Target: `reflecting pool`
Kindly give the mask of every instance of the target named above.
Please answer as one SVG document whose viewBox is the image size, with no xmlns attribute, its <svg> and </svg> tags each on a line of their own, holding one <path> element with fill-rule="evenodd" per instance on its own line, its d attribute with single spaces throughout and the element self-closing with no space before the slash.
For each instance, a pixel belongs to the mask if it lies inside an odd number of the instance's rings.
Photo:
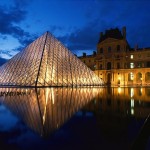
<svg viewBox="0 0 150 150">
<path fill-rule="evenodd" d="M 90 88 L 38 88 L 37 89 L 31 88 L 0 88 L 0 147 L 4 149 L 42 149 L 46 150 L 53 149 L 51 150 L 63 149 L 67 150 L 94 149 L 112 149 L 116 150 L 125 149 L 150 149 L 150 88 L 120 88 L 122 87 L 114 88 Z"/>
</svg>

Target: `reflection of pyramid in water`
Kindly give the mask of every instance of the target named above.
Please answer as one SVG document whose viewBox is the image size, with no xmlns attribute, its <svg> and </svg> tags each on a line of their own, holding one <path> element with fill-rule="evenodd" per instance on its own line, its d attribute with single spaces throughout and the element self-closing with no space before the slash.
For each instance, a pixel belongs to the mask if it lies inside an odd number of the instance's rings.
<svg viewBox="0 0 150 150">
<path fill-rule="evenodd" d="M 54 37 L 48 32 L 45 33 L 45 34 L 40 37 L 28 46 L 22 51 L 16 55 L 10 60 L 6 63 L 0 68 L 0 85 L 17 86 L 78 86 L 97 85 L 101 85 L 102 81 L 83 63 L 75 56 L 65 47 Z"/>
<path fill-rule="evenodd" d="M 45 88 L 36 88 L 36 90 L 33 88 L 26 89 L 24 88 L 10 88 L 4 89 L 6 88 L 1 88 L 0 91 L 1 94 L 0 99 L 0 104 L 3 103 L 8 108 L 15 114 L 21 118 L 27 126 L 38 133 L 43 136 L 46 136 L 58 129 L 68 120 L 80 109 L 86 105 L 90 101 L 97 96 L 99 88 Z"/>
</svg>

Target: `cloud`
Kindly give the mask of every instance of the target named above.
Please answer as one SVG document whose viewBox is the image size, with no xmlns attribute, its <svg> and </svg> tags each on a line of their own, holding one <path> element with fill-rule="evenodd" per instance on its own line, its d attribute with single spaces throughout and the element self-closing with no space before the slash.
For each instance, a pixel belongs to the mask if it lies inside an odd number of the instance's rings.
<svg viewBox="0 0 150 150">
<path fill-rule="evenodd" d="M 51 25 L 50 28 L 52 33 L 53 32 L 60 31 L 64 31 L 64 27 L 55 25 Z"/>
<path fill-rule="evenodd" d="M 32 35 L 31 36 L 29 32 L 25 32 L 19 25 L 19 23 L 20 23 L 26 19 L 27 12 L 24 9 L 25 5 L 27 5 L 27 1 L 24 0 L 20 2 L 20 0 L 14 0 L 14 5 L 8 8 L 4 7 L 5 6 L 0 6 L 0 31 L 1 35 L 11 35 L 15 38 L 17 38 L 19 42 L 23 45 L 25 45 L 27 44 L 36 38 L 38 36 Z"/>
<path fill-rule="evenodd" d="M 0 50 L 0 58 L 1 58 L 4 58 L 4 59 L 5 60 L 7 60 L 11 58 L 15 55 L 22 49 L 24 49 L 22 47 L 18 47 L 18 48 L 10 50 Z M 6 62 L 6 61 L 3 61 L 3 60 L 3 59 L 2 59 L 2 63 L 3 62 Z"/>
<path fill-rule="evenodd" d="M 78 53 L 81 51 L 89 52 L 91 49 L 91 52 L 96 49 L 97 43 L 99 39 L 99 33 L 109 29 L 118 27 L 121 30 L 123 26 L 126 26 L 127 32 L 127 39 L 128 41 L 131 45 L 131 47 L 135 47 L 133 46 L 138 43 L 141 47 L 146 47 L 150 46 L 149 43 L 148 39 L 150 38 L 150 27 L 149 29 L 150 21 L 150 13 L 147 13 L 148 8 L 150 2 L 146 1 L 146 4 L 141 1 L 126 1 L 122 0 L 120 1 L 116 0 L 112 2 L 110 1 L 103 1 L 95 0 L 94 2 L 86 4 L 88 5 L 85 14 L 86 20 L 87 18 L 87 23 L 82 27 L 74 30 L 67 34 L 62 36 L 58 36 L 59 40 L 63 42 L 71 50 L 76 53 Z M 131 8 L 133 9 L 128 9 Z"/>
<path fill-rule="evenodd" d="M 11 7 L 8 9 L 2 6 L 0 6 L 0 27 L 1 25 L 0 32 L 2 34 L 16 34 L 16 35 L 24 32 L 23 31 L 22 29 L 19 29 L 19 27 L 13 24 L 18 23 L 19 23 L 23 20 L 25 19 L 26 11 L 25 11 L 20 8 L 15 6 L 13 7 Z M 20 31 L 16 33 L 14 31 Z"/>
<path fill-rule="evenodd" d="M 32 0 L 20 0 L 22 1 L 18 0 L 13 0 L 15 5 L 15 6 L 21 8 L 19 7 L 23 8 L 27 6 Z"/>
<path fill-rule="evenodd" d="M 19 48 L 21 48 L 27 45 L 37 38 L 37 35 L 32 35 L 28 32 L 27 32 L 23 29 L 20 27 L 20 23 L 25 20 L 27 15 L 27 11 L 25 9 L 29 2 L 29 0 L 21 0 L 23 1 L 17 0 L 12 1 L 14 2 L 13 5 L 8 7 L 0 5 L 0 36 L 2 40 L 6 40 L 7 39 L 7 35 L 9 35 L 18 40 L 21 45 Z M 10 50 L 2 50 L 1 48 L 0 52 L 1 51 L 0 57 L 6 58 L 7 59 L 12 57 L 14 53 L 16 54 L 16 51 L 21 50 L 23 49 L 20 49 L 16 48 L 16 50 L 14 50 L 14 48 L 11 52 Z"/>
<path fill-rule="evenodd" d="M 79 53 L 79 51 L 88 51 L 89 54 L 90 50 L 92 53 L 95 49 L 96 51 L 96 46 L 98 42 L 99 38 L 99 34 L 101 30 L 102 32 L 107 25 L 108 24 L 104 21 L 101 22 L 97 19 L 94 20 L 86 24 L 84 27 L 76 29 L 69 34 L 68 32 L 66 35 L 56 37 L 63 43 L 65 43 L 66 46 L 76 54 L 77 53 Z"/>
</svg>

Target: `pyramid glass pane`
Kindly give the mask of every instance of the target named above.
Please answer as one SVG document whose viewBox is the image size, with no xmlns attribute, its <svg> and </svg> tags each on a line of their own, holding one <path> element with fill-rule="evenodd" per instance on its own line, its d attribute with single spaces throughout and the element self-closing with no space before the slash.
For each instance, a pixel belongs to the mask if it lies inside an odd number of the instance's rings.
<svg viewBox="0 0 150 150">
<path fill-rule="evenodd" d="M 98 85 L 102 85 L 103 83 L 101 79 L 97 77 L 94 73 L 70 51 L 59 41 L 52 35 L 48 32 L 47 32 L 33 42 L 2 66 L 0 68 L 0 85 L 9 86 L 65 86 L 81 86 Z"/>
</svg>

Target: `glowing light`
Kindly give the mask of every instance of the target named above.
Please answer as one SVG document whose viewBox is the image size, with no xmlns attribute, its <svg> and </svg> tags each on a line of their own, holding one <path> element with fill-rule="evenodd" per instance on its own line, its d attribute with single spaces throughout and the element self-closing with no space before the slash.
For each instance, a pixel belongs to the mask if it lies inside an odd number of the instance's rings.
<svg viewBox="0 0 150 150">
<path fill-rule="evenodd" d="M 46 110 L 46 105 L 47 107 L 49 93 L 49 89 L 47 88 L 45 92 L 46 92 L 45 97 L 45 101 L 46 99 L 45 104 L 43 116 L 43 125 L 45 122 Z"/>
<path fill-rule="evenodd" d="M 134 63 L 130 63 L 130 68 L 134 68 Z"/>
<path fill-rule="evenodd" d="M 130 55 L 130 58 L 133 59 L 133 55 Z"/>
<path fill-rule="evenodd" d="M 134 95 L 134 89 L 132 87 L 130 90 L 131 94 L 130 92 L 131 99 Z"/>
<path fill-rule="evenodd" d="M 119 86 L 118 91 L 119 95 L 121 92 L 121 88 Z"/>
<path fill-rule="evenodd" d="M 131 108 L 131 114 L 134 115 L 134 110 L 135 109 Z"/>
<path fill-rule="evenodd" d="M 52 87 L 51 91 L 52 97 L 52 103 L 53 105 L 55 101 L 54 94 L 54 89 Z"/>
<path fill-rule="evenodd" d="M 130 74 L 130 79 L 133 80 L 134 78 L 134 76 L 132 72 Z"/>
<path fill-rule="evenodd" d="M 134 105 L 134 99 L 131 99 L 131 106 L 133 109 Z"/>
</svg>

